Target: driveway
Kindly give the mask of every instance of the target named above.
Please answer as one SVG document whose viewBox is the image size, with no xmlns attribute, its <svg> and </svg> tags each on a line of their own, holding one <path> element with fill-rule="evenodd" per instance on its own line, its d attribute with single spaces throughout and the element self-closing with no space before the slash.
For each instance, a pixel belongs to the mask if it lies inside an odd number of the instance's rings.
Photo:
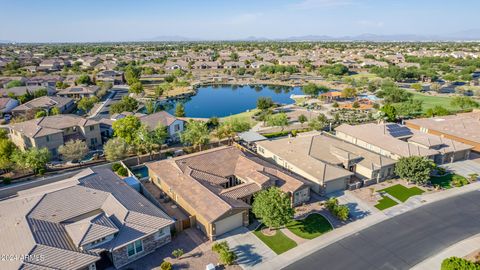
<svg viewBox="0 0 480 270">
<path fill-rule="evenodd" d="M 241 227 L 236 229 L 221 236 L 217 241 L 227 241 L 230 247 L 235 253 L 237 256 L 237 263 L 244 269 L 251 269 L 255 266 L 261 263 L 274 259 L 277 255 L 267 246 L 250 231 L 245 227 Z"/>
<path fill-rule="evenodd" d="M 461 175 L 467 178 L 469 174 L 471 174 L 475 173 L 480 175 L 480 165 L 477 161 L 471 160 L 466 160 L 462 161 L 459 161 L 452 163 L 440 165 L 442 167 L 457 174 Z"/>
</svg>

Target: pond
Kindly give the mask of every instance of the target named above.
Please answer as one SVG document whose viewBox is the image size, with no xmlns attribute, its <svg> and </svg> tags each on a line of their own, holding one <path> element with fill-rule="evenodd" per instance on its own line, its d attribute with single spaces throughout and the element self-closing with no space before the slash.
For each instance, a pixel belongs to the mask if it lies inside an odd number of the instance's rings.
<svg viewBox="0 0 480 270">
<path fill-rule="evenodd" d="M 293 104 L 294 100 L 289 97 L 293 94 L 298 95 L 303 93 L 300 87 L 276 86 L 260 85 L 252 86 L 219 85 L 215 86 L 203 86 L 198 89 L 197 94 L 189 98 L 172 101 L 165 105 L 165 110 L 174 115 L 176 104 L 180 102 L 184 104 L 186 116 L 189 117 L 200 118 L 223 117 L 244 112 L 256 108 L 257 99 L 261 97 L 270 97 L 274 102 L 284 104 Z"/>
</svg>

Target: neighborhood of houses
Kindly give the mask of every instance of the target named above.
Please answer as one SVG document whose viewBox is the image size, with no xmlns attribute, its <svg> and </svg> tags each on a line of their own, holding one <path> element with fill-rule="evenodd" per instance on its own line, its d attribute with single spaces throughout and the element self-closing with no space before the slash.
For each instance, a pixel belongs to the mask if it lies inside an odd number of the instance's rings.
<svg viewBox="0 0 480 270">
<path fill-rule="evenodd" d="M 349 45 L 342 49 L 318 45 L 299 51 L 287 46 L 277 52 L 271 47 L 243 50 L 228 46 L 211 49 L 171 49 L 168 44 L 163 50 L 147 50 L 144 45 L 134 45 L 125 53 L 44 53 L 45 45 L 27 47 L 8 45 L 0 46 L 0 113 L 1 119 L 0 158 L 0 243 L 0 269 L 130 269 L 159 268 L 230 269 L 251 269 L 305 243 L 375 213 L 392 215 L 410 199 L 427 194 L 438 194 L 478 181 L 480 173 L 480 111 L 474 97 L 479 95 L 477 71 L 457 88 L 457 80 L 446 80 L 444 74 L 428 74 L 372 83 L 369 78 L 386 79 L 370 70 L 393 68 L 408 71 L 420 68 L 419 58 L 479 59 L 478 51 L 459 48 L 451 51 L 390 45 Z M 198 118 L 184 113 L 183 105 L 176 105 L 175 113 L 166 109 L 175 100 L 196 95 L 196 86 L 216 84 L 253 86 L 272 84 L 303 87 L 305 95 L 292 95 L 290 104 L 277 104 L 270 99 L 257 99 L 257 108 L 229 117 Z M 402 104 L 415 105 L 414 98 L 449 99 L 461 96 L 454 109 L 441 114 L 438 106 L 430 106 L 431 115 L 421 108 L 408 115 L 400 112 Z M 309 74 L 322 67 L 343 69 L 337 74 Z M 242 246 L 261 251 L 261 255 L 246 254 Z M 409 98 L 395 100 L 397 94 L 387 95 L 390 90 Z M 364 74 L 366 82 L 360 87 L 357 75 Z M 368 90 L 371 84 L 384 93 Z M 413 90 L 413 84 L 421 85 L 418 91 Z"/>
</svg>

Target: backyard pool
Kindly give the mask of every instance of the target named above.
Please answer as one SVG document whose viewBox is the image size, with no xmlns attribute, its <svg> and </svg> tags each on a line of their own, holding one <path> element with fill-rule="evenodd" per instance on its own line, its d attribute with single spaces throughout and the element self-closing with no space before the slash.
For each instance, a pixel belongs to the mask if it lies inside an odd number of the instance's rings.
<svg viewBox="0 0 480 270">
<path fill-rule="evenodd" d="M 149 176 L 148 173 L 148 168 L 144 165 L 138 165 L 140 166 L 133 167 L 130 169 L 133 174 L 139 179 L 147 178 Z"/>
<path fill-rule="evenodd" d="M 279 86 L 259 85 L 244 86 L 228 85 L 216 85 L 214 86 L 203 86 L 198 89 L 197 94 L 188 98 L 171 101 L 164 105 L 165 110 L 172 114 L 175 114 L 175 107 L 177 103 L 183 103 L 185 108 L 185 113 L 187 117 L 202 118 L 219 117 L 223 117 L 244 112 L 256 108 L 256 102 L 259 97 L 270 97 L 274 102 L 284 104 L 293 104 L 294 100 L 289 97 L 293 94 L 298 95 L 303 93 L 300 87 Z"/>
</svg>

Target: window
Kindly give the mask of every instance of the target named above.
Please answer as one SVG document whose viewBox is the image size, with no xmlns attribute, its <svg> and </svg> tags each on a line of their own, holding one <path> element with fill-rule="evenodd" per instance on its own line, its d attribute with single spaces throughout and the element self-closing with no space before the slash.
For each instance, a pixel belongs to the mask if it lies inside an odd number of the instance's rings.
<svg viewBox="0 0 480 270">
<path fill-rule="evenodd" d="M 174 127 L 174 131 L 177 132 L 180 130 L 180 125 L 179 124 L 175 124 Z"/>
<path fill-rule="evenodd" d="M 143 245 L 142 240 L 138 240 L 132 243 L 128 244 L 127 249 L 127 253 L 129 257 L 133 256 L 139 253 L 143 252 Z"/>
<path fill-rule="evenodd" d="M 96 126 L 91 126 L 89 127 L 90 131 L 93 131 L 95 127 Z"/>
<path fill-rule="evenodd" d="M 97 139 L 95 138 L 91 138 L 91 145 L 96 145 L 97 143 Z"/>
<path fill-rule="evenodd" d="M 50 138 L 48 134 L 46 137 L 46 141 L 49 142 L 50 140 Z"/>
<path fill-rule="evenodd" d="M 168 228 L 164 228 L 160 229 L 156 232 L 155 237 L 156 241 L 157 240 L 161 238 L 166 235 L 166 229 Z"/>
</svg>

